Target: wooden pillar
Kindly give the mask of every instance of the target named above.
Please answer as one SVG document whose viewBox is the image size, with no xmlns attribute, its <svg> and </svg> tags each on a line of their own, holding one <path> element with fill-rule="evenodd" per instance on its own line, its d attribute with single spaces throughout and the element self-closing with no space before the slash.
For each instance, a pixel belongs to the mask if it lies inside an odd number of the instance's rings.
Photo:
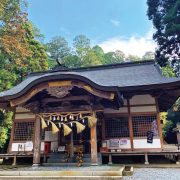
<svg viewBox="0 0 180 180">
<path fill-rule="evenodd" d="M 114 164 L 112 162 L 112 155 L 113 154 L 109 153 L 109 160 L 108 164 L 110 165 Z"/>
<path fill-rule="evenodd" d="M 13 162 L 12 166 L 16 166 L 16 162 L 17 158 L 15 154 L 13 158 Z"/>
<path fill-rule="evenodd" d="M 98 165 L 97 149 L 97 132 L 96 125 L 93 127 L 92 127 L 90 131 L 92 132 L 90 132 L 91 136 L 91 165 Z M 96 116 L 95 113 L 96 112 L 93 112 L 93 116 Z"/>
<path fill-rule="evenodd" d="M 159 137 L 160 137 L 161 149 L 163 148 L 163 140 L 162 129 L 160 119 L 160 115 L 159 108 L 158 99 L 159 98 L 155 97 L 156 104 L 157 116 L 157 122 Z"/>
<path fill-rule="evenodd" d="M 35 121 L 34 137 L 34 146 L 33 150 L 34 148 L 33 157 L 33 166 L 39 166 L 40 164 L 40 157 L 41 153 L 40 155 L 41 151 L 40 153 L 41 143 L 41 122 L 39 117 L 37 115 Z"/>
<path fill-rule="evenodd" d="M 129 133 L 131 148 L 131 150 L 134 150 L 133 137 L 133 132 L 132 119 L 130 107 L 130 101 L 131 100 L 127 99 L 127 103 L 128 113 L 128 123 Z"/>
<path fill-rule="evenodd" d="M 103 126 L 101 126 L 102 130 L 102 135 L 101 133 L 102 137 L 102 140 L 105 140 L 106 136 L 105 138 L 105 118 L 103 118 L 102 121 L 101 125 Z"/>
<path fill-rule="evenodd" d="M 70 142 L 71 140 L 70 145 L 70 157 L 74 157 L 74 150 L 73 137 L 73 129 L 70 135 Z"/>
<path fill-rule="evenodd" d="M 147 152 L 145 155 L 145 165 L 149 165 L 148 156 Z"/>
</svg>

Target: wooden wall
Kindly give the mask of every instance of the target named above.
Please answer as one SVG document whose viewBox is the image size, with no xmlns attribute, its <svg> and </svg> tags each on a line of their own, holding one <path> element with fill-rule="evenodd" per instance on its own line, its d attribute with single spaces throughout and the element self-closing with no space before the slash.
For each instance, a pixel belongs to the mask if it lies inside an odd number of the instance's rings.
<svg viewBox="0 0 180 180">
<path fill-rule="evenodd" d="M 131 137 L 127 138 L 127 145 L 120 146 L 121 149 L 127 149 L 131 150 L 140 149 L 158 149 L 162 148 L 162 136 L 160 135 L 161 131 L 160 133 L 159 131 L 159 137 L 155 137 L 152 144 L 148 143 L 147 142 L 147 138 L 145 137 L 135 137 L 133 136 L 132 123 L 132 116 L 136 116 L 153 115 L 157 116 L 157 125 L 160 126 L 160 120 L 158 117 L 158 109 L 155 98 L 148 94 L 144 94 L 146 95 L 136 95 L 131 98 L 132 99 L 126 100 L 125 98 L 124 103 L 124 107 L 121 107 L 119 110 L 105 109 L 104 114 L 105 114 L 105 118 L 108 117 L 115 117 L 128 116 L 129 122 L 129 126 L 130 136 Z"/>
</svg>

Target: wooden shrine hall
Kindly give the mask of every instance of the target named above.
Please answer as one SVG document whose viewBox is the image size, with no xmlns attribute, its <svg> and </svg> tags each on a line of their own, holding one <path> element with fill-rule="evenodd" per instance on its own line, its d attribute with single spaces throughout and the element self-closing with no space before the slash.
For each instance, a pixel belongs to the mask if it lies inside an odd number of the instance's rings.
<svg viewBox="0 0 180 180">
<path fill-rule="evenodd" d="M 131 62 L 119 64 L 107 65 L 83 68 L 69 69 L 62 67 L 58 67 L 52 70 L 30 74 L 23 82 L 11 89 L 0 93 L 0 108 L 8 110 L 14 111 L 13 127 L 11 131 L 11 136 L 8 151 L 9 154 L 17 155 L 21 154 L 33 156 L 33 165 L 40 165 L 40 157 L 55 157 L 56 162 L 84 162 L 82 156 L 87 157 L 86 161 L 94 165 L 99 164 L 101 159 L 99 155 L 109 155 L 109 161 L 112 161 L 111 154 L 136 153 L 141 152 L 145 153 L 150 152 L 163 152 L 163 148 L 162 127 L 159 112 L 166 111 L 170 108 L 180 95 L 180 78 L 168 78 L 163 76 L 159 66 L 152 61 L 144 61 L 140 62 Z"/>
</svg>

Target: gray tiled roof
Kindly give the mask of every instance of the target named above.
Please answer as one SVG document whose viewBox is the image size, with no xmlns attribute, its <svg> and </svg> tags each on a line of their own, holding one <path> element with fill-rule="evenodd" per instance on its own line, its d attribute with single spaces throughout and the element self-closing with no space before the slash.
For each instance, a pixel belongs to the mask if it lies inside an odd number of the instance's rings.
<svg viewBox="0 0 180 180">
<path fill-rule="evenodd" d="M 18 85 L 11 89 L 0 93 L 0 98 L 7 96 L 12 96 L 20 92 L 30 84 L 35 81 L 41 78 L 45 78 L 48 77 L 50 78 L 54 76 L 59 77 L 63 76 L 64 75 L 78 75 L 88 79 L 89 80 L 99 85 L 100 86 L 109 87 L 116 86 L 121 88 L 142 86 L 147 85 L 152 85 L 168 83 L 179 81 L 180 81 L 180 78 L 167 78 L 163 76 L 162 75 L 158 67 L 154 63 L 153 61 L 148 61 L 150 62 L 126 63 L 114 65 L 101 66 L 88 68 L 83 68 L 61 71 L 50 71 L 42 73 L 35 73 L 29 76 L 22 82 Z"/>
</svg>

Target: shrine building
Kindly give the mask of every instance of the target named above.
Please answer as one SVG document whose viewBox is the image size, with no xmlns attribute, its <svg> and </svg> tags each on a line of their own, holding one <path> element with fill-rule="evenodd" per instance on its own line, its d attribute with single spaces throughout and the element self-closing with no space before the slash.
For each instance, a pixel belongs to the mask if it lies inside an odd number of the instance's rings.
<svg viewBox="0 0 180 180">
<path fill-rule="evenodd" d="M 77 153 L 81 152 L 84 156 L 84 161 L 93 165 L 100 164 L 107 156 L 109 159 L 109 163 L 112 163 L 112 156 L 116 155 L 116 158 L 121 155 L 126 154 L 136 154 L 141 153 L 146 155 L 149 153 L 162 153 L 164 149 L 162 133 L 162 124 L 159 113 L 170 108 L 180 95 L 180 78 L 168 78 L 163 76 L 160 67 L 153 61 L 142 61 L 140 62 L 130 62 L 118 64 L 106 65 L 83 68 L 70 69 L 63 67 L 58 67 L 52 70 L 42 72 L 32 73 L 22 82 L 18 85 L 9 90 L 0 93 L 0 108 L 13 111 L 14 113 L 13 125 L 8 150 L 8 154 L 29 156 L 33 157 L 33 165 L 40 165 L 40 157 L 44 157 L 44 162 L 55 162 L 57 163 L 76 162 Z M 66 155 L 65 159 L 62 155 Z"/>
</svg>

